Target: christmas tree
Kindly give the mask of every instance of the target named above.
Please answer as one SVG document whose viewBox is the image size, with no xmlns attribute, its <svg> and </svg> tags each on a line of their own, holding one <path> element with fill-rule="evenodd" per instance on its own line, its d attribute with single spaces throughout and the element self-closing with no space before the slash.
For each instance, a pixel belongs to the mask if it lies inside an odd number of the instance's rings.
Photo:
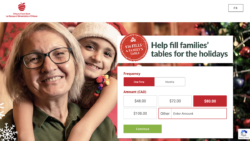
<svg viewBox="0 0 250 141">
<path fill-rule="evenodd" d="M 250 106 L 249 108 L 250 100 L 250 60 L 249 62 L 250 56 L 250 24 L 245 22 L 240 22 L 242 23 L 211 23 L 197 24 L 195 25 L 195 29 L 197 29 L 201 28 L 201 35 L 225 35 L 225 36 L 229 35 L 233 36 L 233 47 L 232 47 L 234 54 L 233 64 L 206 64 L 211 66 L 218 65 L 233 65 L 234 70 L 233 75 L 234 75 L 233 86 L 233 94 L 234 92 L 233 101 L 234 105 L 232 105 L 234 110 L 234 139 L 238 139 L 238 129 L 241 128 L 249 128 L 250 126 Z M 199 64 L 197 65 L 201 65 L 203 64 Z"/>
</svg>

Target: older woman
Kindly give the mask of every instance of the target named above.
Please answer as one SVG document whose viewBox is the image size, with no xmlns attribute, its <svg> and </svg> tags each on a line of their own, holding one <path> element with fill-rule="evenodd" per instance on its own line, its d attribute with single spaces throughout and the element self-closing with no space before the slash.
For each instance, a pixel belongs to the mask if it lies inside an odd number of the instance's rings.
<svg viewBox="0 0 250 141">
<path fill-rule="evenodd" d="M 33 123 L 34 132 L 36 141 L 43 141 L 47 140 L 56 141 L 63 141 L 67 139 L 72 128 L 84 115 L 87 111 L 87 109 L 81 109 L 78 105 L 70 103 L 67 101 L 78 99 L 81 93 L 81 88 L 84 81 L 83 70 L 84 61 L 78 43 L 67 29 L 58 23 L 31 23 L 15 39 L 6 69 L 7 82 L 6 83 L 8 92 L 14 101 L 18 102 L 24 99 L 28 99 L 32 100 L 34 104 Z M 114 128 L 111 121 L 106 118 L 93 134 L 91 140 L 95 141 L 102 140 L 112 141 L 117 139 Z M 13 113 L 11 109 L 0 122 L 0 128 L 3 128 L 5 123 L 9 125 L 13 124 Z"/>
</svg>

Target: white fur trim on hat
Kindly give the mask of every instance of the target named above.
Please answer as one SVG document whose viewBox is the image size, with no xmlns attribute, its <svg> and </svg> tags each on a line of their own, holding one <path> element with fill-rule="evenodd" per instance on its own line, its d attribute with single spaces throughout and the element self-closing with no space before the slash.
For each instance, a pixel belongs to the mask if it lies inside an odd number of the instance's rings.
<svg viewBox="0 0 250 141">
<path fill-rule="evenodd" d="M 101 22 L 85 22 L 80 24 L 74 29 L 73 34 L 77 40 L 79 40 L 83 38 L 90 37 L 100 37 L 105 39 L 109 41 L 115 48 L 116 51 L 117 49 L 117 37 L 122 35 L 120 33 L 115 27 L 107 23 Z"/>
<path fill-rule="evenodd" d="M 101 22 L 84 22 L 80 24 L 76 26 L 76 27 L 72 33 L 75 38 L 79 41 L 81 39 L 88 37 L 98 37 L 103 38 L 110 42 L 114 47 L 117 53 L 117 37 L 122 35 L 120 33 L 115 27 L 107 23 Z M 117 60 L 114 60 L 115 62 L 113 66 L 112 65 L 112 69 L 114 69 L 117 63 Z M 114 58 L 117 59 L 117 58 L 118 57 Z"/>
</svg>

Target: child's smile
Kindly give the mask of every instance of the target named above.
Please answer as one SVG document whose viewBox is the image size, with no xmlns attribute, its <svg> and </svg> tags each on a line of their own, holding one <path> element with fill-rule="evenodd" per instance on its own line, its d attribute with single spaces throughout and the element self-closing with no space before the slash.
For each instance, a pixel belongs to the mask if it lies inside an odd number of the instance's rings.
<svg viewBox="0 0 250 141">
<path fill-rule="evenodd" d="M 93 70 L 100 70 L 101 68 L 93 64 L 85 62 L 86 66 L 87 67 Z"/>
</svg>

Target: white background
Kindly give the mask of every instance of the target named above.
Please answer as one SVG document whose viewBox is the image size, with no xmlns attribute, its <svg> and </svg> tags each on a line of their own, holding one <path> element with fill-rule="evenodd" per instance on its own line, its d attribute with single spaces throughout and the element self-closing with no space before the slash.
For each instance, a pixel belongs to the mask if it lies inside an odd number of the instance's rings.
<svg viewBox="0 0 250 141">
<path fill-rule="evenodd" d="M 176 0 L 172 1 L 168 0 L 91 0 L 87 1 L 71 0 L 70 1 L 66 0 L 55 1 L 51 0 L 36 1 L 32 0 L 22 0 L 24 1 L 16 0 L 2 0 L 0 6 L 0 18 L 2 22 L 21 21 L 66 22 L 77 22 L 81 21 L 104 22 L 111 22 L 115 21 L 120 22 L 249 22 L 250 20 L 249 16 L 250 10 L 250 0 L 208 0 L 210 1 L 202 0 Z M 39 18 L 6 18 L 5 16 L 16 12 L 20 12 L 17 7 L 22 2 L 26 2 L 26 8 L 24 12 L 33 14 L 34 15 L 38 15 Z M 244 12 L 228 12 L 228 4 L 244 4 Z"/>
</svg>

